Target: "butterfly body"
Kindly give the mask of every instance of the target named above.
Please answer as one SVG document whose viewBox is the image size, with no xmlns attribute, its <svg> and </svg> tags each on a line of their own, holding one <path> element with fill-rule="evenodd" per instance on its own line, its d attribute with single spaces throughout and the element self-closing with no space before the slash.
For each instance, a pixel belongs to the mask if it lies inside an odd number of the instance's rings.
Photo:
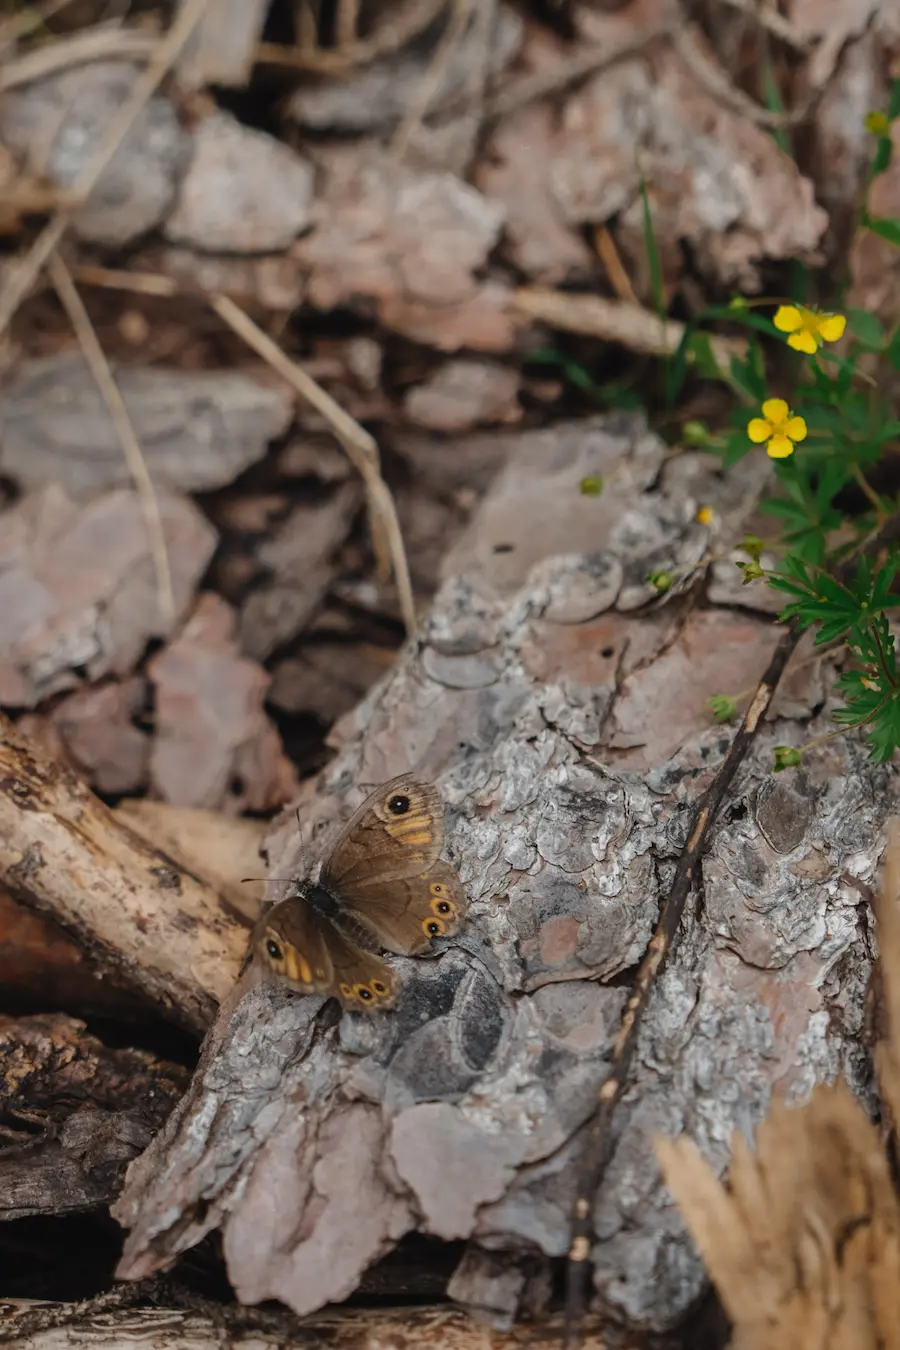
<svg viewBox="0 0 900 1350">
<path fill-rule="evenodd" d="M 378 953 L 385 949 L 403 955 L 421 955 L 435 937 L 452 935 L 459 929 L 465 910 L 465 898 L 456 872 L 439 858 L 444 839 L 443 808 L 437 789 L 409 775 L 402 775 L 373 792 L 348 822 L 321 868 L 318 881 L 296 882 L 291 893 L 261 917 L 254 946 L 266 966 L 299 992 L 335 995 L 351 1010 L 387 1009 L 395 1002 L 399 986 L 396 974 Z"/>
</svg>

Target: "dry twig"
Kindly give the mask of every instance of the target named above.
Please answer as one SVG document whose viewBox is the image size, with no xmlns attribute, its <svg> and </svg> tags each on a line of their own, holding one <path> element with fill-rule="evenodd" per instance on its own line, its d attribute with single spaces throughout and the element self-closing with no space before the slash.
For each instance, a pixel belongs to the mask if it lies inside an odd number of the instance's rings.
<svg viewBox="0 0 900 1350">
<path fill-rule="evenodd" d="M 391 149 L 392 161 L 398 165 L 403 159 L 415 135 L 444 80 L 455 51 L 467 28 L 475 8 L 475 0 L 454 0 L 453 15 L 440 40 L 414 98 L 407 110 L 395 135 Z"/>
<path fill-rule="evenodd" d="M 167 626 L 174 620 L 176 610 L 168 552 L 156 492 L 128 411 L 85 307 L 67 267 L 59 253 L 54 252 L 49 261 L 48 269 L 61 302 L 66 310 L 85 357 L 106 405 L 117 434 L 140 500 L 156 574 L 160 615 Z"/>
<path fill-rule="evenodd" d="M 223 907 L 216 892 L 144 841 L 103 804 L 74 775 L 46 757 L 0 715 L 0 881 L 17 898 L 52 919 L 73 936 L 92 963 L 139 990 L 195 1032 L 205 1031 L 216 1005 L 225 997 L 238 973 L 248 942 L 247 928 Z"/>
<path fill-rule="evenodd" d="M 373 546 L 380 569 L 385 573 L 391 565 L 397 587 L 401 611 L 408 635 L 415 631 L 415 609 L 409 570 L 394 499 L 381 473 L 377 442 L 353 418 L 267 335 L 229 297 L 219 295 L 210 298 L 210 304 L 219 317 L 296 389 L 327 421 L 363 480 L 367 494 Z"/>
<path fill-rule="evenodd" d="M 414 0 L 398 13 L 392 14 L 370 37 L 332 50 L 324 50 L 317 47 L 291 47 L 270 43 L 259 43 L 255 56 L 258 62 L 329 75 L 341 75 L 356 67 L 400 50 L 434 22 L 446 5 L 447 0 Z"/>
<path fill-rule="evenodd" d="M 378 446 L 374 438 L 357 422 L 299 365 L 295 362 L 229 297 L 198 292 L 223 321 L 275 370 L 324 417 L 362 478 L 366 487 L 373 546 L 380 569 L 385 573 L 393 570 L 403 619 L 409 635 L 416 630 L 415 608 L 409 569 L 393 496 L 381 474 Z M 85 283 L 158 296 L 175 297 L 182 289 L 169 278 L 151 274 L 128 273 L 88 266 L 76 268 L 76 277 Z"/>
<path fill-rule="evenodd" d="M 622 300 L 612 300 L 591 294 L 570 294 L 549 288 L 525 287 L 515 291 L 515 300 L 519 309 L 531 318 L 544 322 L 559 330 L 594 336 L 647 355 L 670 356 L 677 351 L 684 337 L 685 325 L 677 320 L 663 319 L 641 305 Z M 718 365 L 727 371 L 731 358 L 746 354 L 746 339 L 709 335 L 710 349 Z"/>
<path fill-rule="evenodd" d="M 149 59 L 158 45 L 159 38 L 149 33 L 132 29 L 99 27 L 70 34 L 6 62 L 0 70 L 0 94 L 68 68 L 99 60 L 114 59 Z"/>
<path fill-rule="evenodd" d="M 126 136 L 135 118 L 158 87 L 202 17 L 209 0 L 188 0 L 167 32 L 159 41 L 145 71 L 137 79 L 130 97 L 109 129 L 103 141 L 75 184 L 73 189 L 82 201 L 87 198 Z M 44 229 L 32 245 L 28 253 L 12 268 L 0 297 L 0 335 L 4 332 L 35 279 L 63 238 L 75 215 L 74 209 L 70 208 L 59 213 Z"/>
</svg>

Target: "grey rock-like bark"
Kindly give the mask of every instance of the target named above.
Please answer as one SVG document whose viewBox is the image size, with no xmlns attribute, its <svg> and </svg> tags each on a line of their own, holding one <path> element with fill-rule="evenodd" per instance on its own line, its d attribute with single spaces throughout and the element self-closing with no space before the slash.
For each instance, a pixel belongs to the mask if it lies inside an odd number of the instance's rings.
<svg viewBox="0 0 900 1350">
<path fill-rule="evenodd" d="M 382 1017 L 338 1014 L 337 1006 L 274 988 L 253 966 L 221 1010 L 191 1090 L 145 1156 L 133 1164 L 115 1215 L 130 1229 L 119 1274 L 133 1279 L 166 1265 L 213 1227 L 222 1226 L 229 1275 L 241 1300 L 280 1299 L 301 1313 L 349 1295 L 365 1269 L 410 1229 L 471 1241 L 452 1295 L 512 1310 L 523 1281 L 497 1278 L 498 1253 L 512 1266 L 565 1255 L 575 1169 L 634 968 L 645 950 L 696 800 L 724 759 L 732 733 L 710 721 L 708 694 L 754 687 L 779 636 L 770 618 L 698 606 L 696 590 L 636 614 L 634 603 L 649 569 L 700 560 L 709 541 L 694 516 L 702 501 L 739 536 L 766 467 L 753 459 L 722 482 L 712 460 L 687 455 L 663 467 L 663 447 L 632 420 L 612 417 L 523 438 L 461 545 L 419 641 L 335 733 L 338 755 L 300 804 L 306 859 L 324 850 L 330 829 L 372 786 L 409 767 L 438 783 L 446 805 L 448 858 L 457 866 L 471 905 L 466 928 L 436 959 L 395 960 L 405 985 L 397 1011 Z M 703 1271 L 657 1171 L 652 1134 L 690 1132 L 719 1167 L 725 1164 L 732 1129 L 753 1130 L 774 1092 L 797 1098 L 844 1066 L 858 1091 L 868 1084 L 858 1033 L 872 950 L 856 880 L 872 880 L 882 824 L 898 796 L 894 771 L 869 765 L 860 741 L 846 736 L 808 753 L 802 775 L 772 777 L 772 747 L 829 726 L 820 660 L 791 670 L 713 831 L 699 886 L 645 1020 L 632 1080 L 615 1118 L 615 1151 L 595 1208 L 595 1283 L 603 1304 L 632 1324 L 669 1327 L 701 1290 Z M 286 815 L 268 840 L 272 876 L 287 877 L 301 865 L 296 820 Z M 586 473 L 605 477 L 593 535 L 577 486 Z M 567 554 L 560 556 L 559 523 L 570 510 Z"/>
</svg>

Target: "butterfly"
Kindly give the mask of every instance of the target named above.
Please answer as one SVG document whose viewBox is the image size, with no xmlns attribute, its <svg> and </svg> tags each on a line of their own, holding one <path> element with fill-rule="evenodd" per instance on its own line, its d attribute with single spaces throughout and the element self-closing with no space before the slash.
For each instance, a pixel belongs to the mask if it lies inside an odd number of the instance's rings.
<svg viewBox="0 0 900 1350">
<path fill-rule="evenodd" d="M 400 955 L 421 955 L 434 939 L 458 932 L 467 904 L 460 881 L 450 864 L 439 859 L 444 840 L 443 806 L 437 788 L 405 773 L 376 789 L 350 818 L 323 864 L 317 881 L 294 881 L 290 893 L 261 916 L 253 945 L 260 960 L 289 986 L 303 993 L 336 996 L 346 1008 L 356 1011 L 388 1009 L 395 1003 L 399 988 L 397 973 L 378 954 L 385 949 Z"/>
</svg>

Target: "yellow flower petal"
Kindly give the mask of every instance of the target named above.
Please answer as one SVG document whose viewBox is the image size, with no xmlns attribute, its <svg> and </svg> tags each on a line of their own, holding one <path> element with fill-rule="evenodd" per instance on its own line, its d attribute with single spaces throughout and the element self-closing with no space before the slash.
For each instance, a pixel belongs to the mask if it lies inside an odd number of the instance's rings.
<svg viewBox="0 0 900 1350">
<path fill-rule="evenodd" d="M 774 398 L 763 401 L 762 408 L 763 417 L 767 419 L 770 423 L 779 423 L 789 416 L 789 408 L 787 403 L 782 399 L 778 398 Z"/>
<path fill-rule="evenodd" d="M 818 327 L 819 334 L 824 341 L 830 342 L 839 340 L 843 335 L 846 325 L 846 319 L 844 315 L 837 314 L 823 316 Z"/>
<path fill-rule="evenodd" d="M 781 305 L 778 309 L 773 320 L 774 326 L 780 331 L 791 333 L 802 327 L 803 321 L 802 315 L 797 307 Z"/>
<path fill-rule="evenodd" d="M 807 331 L 800 331 L 792 334 L 787 340 L 789 346 L 793 349 L 806 354 L 813 355 L 817 350 L 817 343 L 813 335 Z"/>
<path fill-rule="evenodd" d="M 771 458 L 778 459 L 789 457 L 793 453 L 794 447 L 793 442 L 785 435 L 778 434 L 772 437 L 767 446 L 767 453 Z"/>
<path fill-rule="evenodd" d="M 767 440 L 772 435 L 772 428 L 769 422 L 760 418 L 752 418 L 747 427 L 747 432 L 749 439 L 755 443 L 759 444 Z"/>
<path fill-rule="evenodd" d="M 799 442 L 805 439 L 807 435 L 807 425 L 804 419 L 798 415 L 790 418 L 784 428 L 785 434 L 794 442 Z"/>
</svg>

